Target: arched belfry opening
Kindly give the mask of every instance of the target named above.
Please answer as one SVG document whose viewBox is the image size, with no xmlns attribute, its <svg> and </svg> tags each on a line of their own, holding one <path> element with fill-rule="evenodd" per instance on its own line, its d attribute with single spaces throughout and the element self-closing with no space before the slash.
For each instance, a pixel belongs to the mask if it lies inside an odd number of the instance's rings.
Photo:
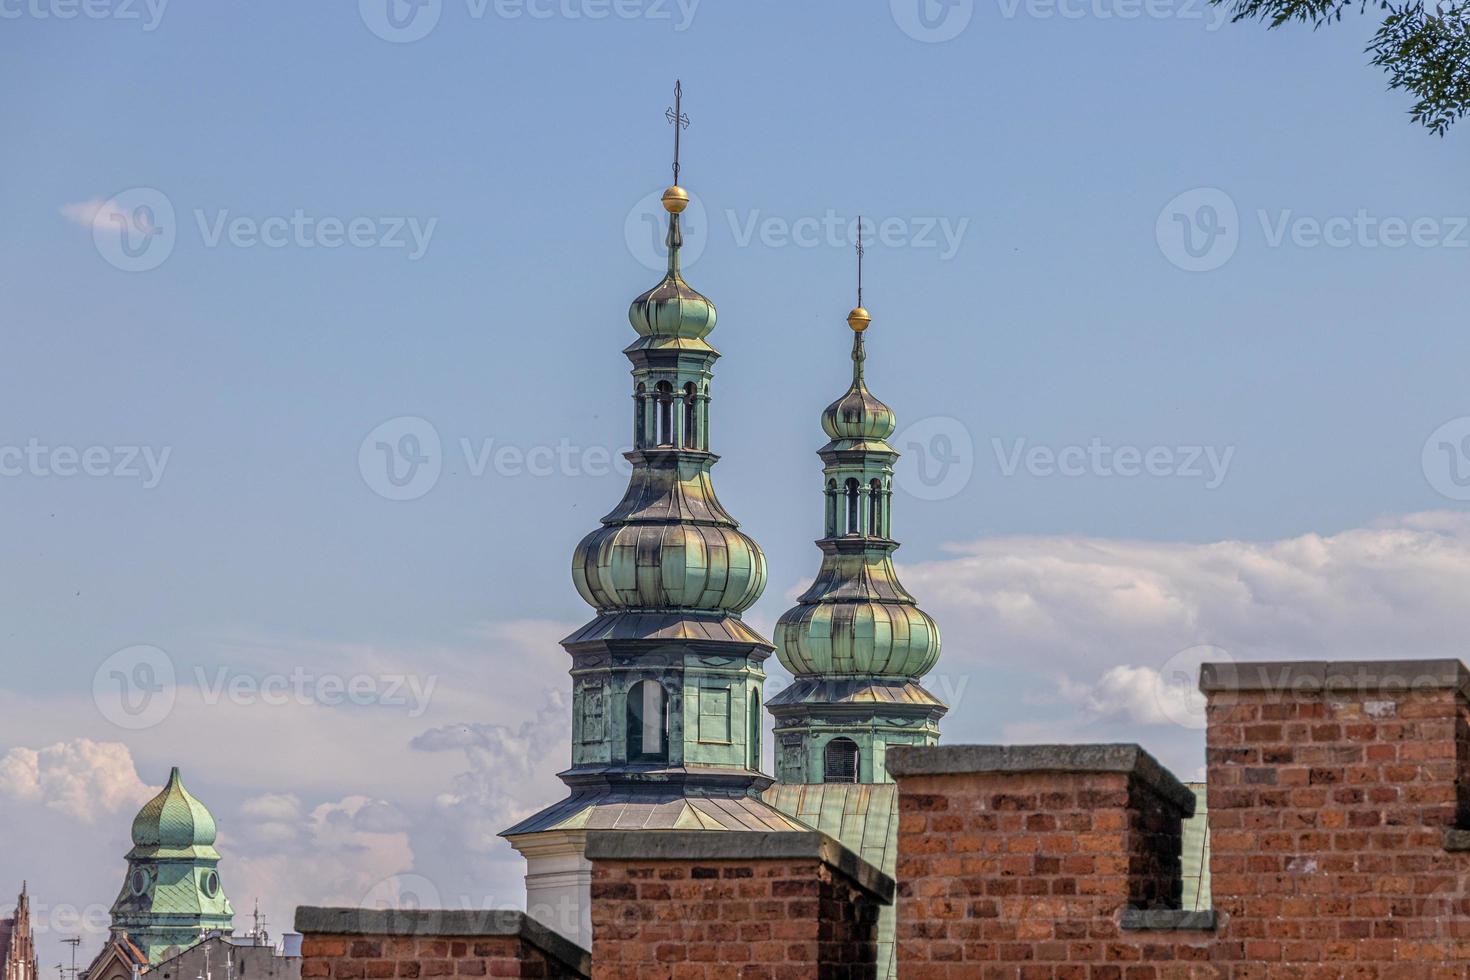
<svg viewBox="0 0 1470 980">
<path fill-rule="evenodd" d="M 629 763 L 667 762 L 668 758 L 668 731 L 667 692 L 658 681 L 650 679 L 637 682 L 627 694 L 627 753 Z"/>
<path fill-rule="evenodd" d="M 825 747 L 823 761 L 823 782 L 828 783 L 856 783 L 860 782 L 859 763 L 859 748 L 855 741 L 845 737 L 831 739 Z"/>
</svg>

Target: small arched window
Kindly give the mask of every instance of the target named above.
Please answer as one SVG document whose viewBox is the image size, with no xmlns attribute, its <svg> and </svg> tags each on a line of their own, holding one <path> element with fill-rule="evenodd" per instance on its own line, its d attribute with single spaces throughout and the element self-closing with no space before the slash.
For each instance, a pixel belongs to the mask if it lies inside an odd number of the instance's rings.
<svg viewBox="0 0 1470 980">
<path fill-rule="evenodd" d="M 686 448 L 695 449 L 699 448 L 699 436 L 697 422 L 697 400 L 695 384 L 690 382 L 685 384 L 683 400 L 684 408 L 683 441 Z"/>
<path fill-rule="evenodd" d="M 859 752 L 857 744 L 849 738 L 836 738 L 829 742 L 824 750 L 823 782 L 828 783 L 859 783 Z"/>
<path fill-rule="evenodd" d="M 656 387 L 658 431 L 657 436 L 657 445 L 662 446 L 673 446 L 673 402 L 672 385 L 667 381 L 660 381 Z"/>
<path fill-rule="evenodd" d="M 839 496 L 836 480 L 829 480 L 826 489 L 826 510 L 825 533 L 827 537 L 834 537 L 838 534 Z"/>
<path fill-rule="evenodd" d="M 641 449 L 647 447 L 647 393 L 645 384 L 641 382 L 636 386 L 635 397 L 635 448 Z"/>
<path fill-rule="evenodd" d="M 846 534 L 861 534 L 859 498 L 859 485 L 857 480 L 853 478 L 848 478 L 845 484 L 846 506 Z"/>
<path fill-rule="evenodd" d="M 882 537 L 881 511 L 883 498 L 880 481 L 874 478 L 869 485 L 868 516 L 868 535 L 872 537 Z"/>
<path fill-rule="evenodd" d="M 656 680 L 644 680 L 633 686 L 627 694 L 627 756 L 629 762 L 664 762 L 668 759 L 667 736 L 667 693 Z"/>
</svg>

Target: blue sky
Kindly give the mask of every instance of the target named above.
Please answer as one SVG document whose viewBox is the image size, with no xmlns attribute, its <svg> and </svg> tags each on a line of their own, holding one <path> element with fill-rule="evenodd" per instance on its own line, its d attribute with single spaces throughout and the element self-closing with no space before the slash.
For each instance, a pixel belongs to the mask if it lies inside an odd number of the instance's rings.
<svg viewBox="0 0 1470 980">
<path fill-rule="evenodd" d="M 1459 652 L 1470 558 L 1459 466 L 1469 473 L 1467 131 L 1429 137 L 1361 52 L 1372 26 L 1357 16 L 1318 32 L 1230 24 L 1192 0 L 976 1 L 928 9 L 941 41 L 929 41 L 911 3 L 688 1 L 441 2 L 426 36 L 406 42 L 374 4 L 103 2 L 68 20 L 66 0 L 0 2 L 5 139 L 0 147 L 1 448 L 46 447 L 0 482 L 5 676 L 0 710 L 0 808 L 36 849 L 87 826 L 93 849 L 48 871 L 0 854 L 0 885 L 27 874 L 60 902 L 110 902 L 130 808 L 177 763 L 232 831 L 240 873 L 284 919 L 295 902 L 351 895 L 366 851 L 377 879 L 419 874 L 448 894 L 517 900 L 514 866 L 489 835 L 556 792 L 560 630 L 588 617 L 566 574 L 573 545 L 621 495 L 621 475 L 587 475 L 627 442 L 626 303 L 658 277 L 646 264 L 648 196 L 668 182 L 670 86 L 681 76 L 689 115 L 683 181 L 696 196 L 687 278 L 720 307 L 713 435 L 720 497 L 768 552 L 771 585 L 751 617 L 765 630 L 817 567 L 819 411 L 846 386 L 852 223 L 860 213 L 888 232 L 867 250 L 870 386 L 899 413 L 907 462 L 946 452 L 959 474 L 931 487 L 911 471 L 894 509 L 905 580 L 945 628 L 952 739 L 1140 737 L 1182 772 L 1198 752 L 1197 736 L 1137 686 L 1200 644 L 1240 657 Z M 143 730 L 119 729 L 93 701 L 94 676 L 112 653 L 141 644 L 164 650 L 182 688 L 178 710 Z M 378 679 L 377 703 L 208 707 L 215 678 L 286 676 L 297 670 Z M 438 480 L 413 500 L 388 500 L 360 453 L 370 432 L 424 434 L 421 418 L 440 441 Z M 108 218 L 164 201 L 174 214 L 157 267 L 131 272 Z M 394 676 L 437 679 L 431 707 L 415 716 L 380 695 Z M 478 454 L 506 447 L 572 459 L 537 477 L 512 455 L 476 474 Z M 93 457 L 102 476 L 58 476 L 57 446 Z M 119 782 L 79 817 L 74 794 L 102 771 Z M 473 873 L 454 860 L 456 842 L 489 840 Z M 325 247 L 357 221 L 365 246 Z"/>
</svg>

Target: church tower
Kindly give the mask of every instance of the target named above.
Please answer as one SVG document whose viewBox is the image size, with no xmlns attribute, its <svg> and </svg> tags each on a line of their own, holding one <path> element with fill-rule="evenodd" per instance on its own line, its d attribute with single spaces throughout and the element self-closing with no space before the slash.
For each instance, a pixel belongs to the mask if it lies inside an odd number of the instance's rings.
<svg viewBox="0 0 1470 980">
<path fill-rule="evenodd" d="M 668 268 L 661 281 L 633 301 L 628 316 L 637 337 L 623 352 L 630 362 L 633 447 L 626 455 L 634 470 L 623 499 L 577 547 L 572 560 L 572 581 L 596 616 L 562 643 L 572 660 L 573 696 L 572 767 L 560 775 L 570 792 L 565 799 L 502 833 L 527 860 L 527 906 L 530 914 L 585 947 L 590 947 L 590 864 L 584 856 L 586 830 L 603 829 L 774 831 L 806 829 L 760 799 L 772 780 L 761 772 L 762 688 L 772 644 L 743 622 L 740 615 L 758 599 L 766 583 L 765 555 L 717 500 L 711 481 L 712 368 L 720 354 L 705 340 L 716 324 L 715 306 L 682 279 L 680 216 L 690 199 L 679 183 L 678 134 L 687 123 L 678 86 L 668 116 L 675 126 L 674 183 L 661 196 L 668 218 Z"/>
<path fill-rule="evenodd" d="M 823 464 L 824 535 L 817 543 L 823 559 L 815 582 L 776 623 L 779 661 L 794 675 L 796 681 L 767 703 L 775 719 L 777 779 L 782 783 L 891 783 L 884 759 L 888 745 L 935 745 L 945 705 L 921 686 L 919 680 L 936 665 L 940 650 L 939 628 L 898 581 L 891 557 L 900 545 L 892 538 L 893 465 L 899 455 L 886 440 L 896 430 L 896 415 L 867 389 L 864 376 L 865 334 L 872 319 L 862 305 L 861 269 L 862 247 L 859 241 L 858 306 L 847 315 L 852 334 L 852 385 L 822 413 L 822 426 L 829 440 L 818 452 Z"/>
<path fill-rule="evenodd" d="M 899 583 L 891 558 L 899 544 L 892 538 L 893 464 L 899 455 L 887 441 L 897 427 L 894 413 L 868 390 L 865 380 L 865 333 L 872 319 L 862 304 L 862 244 L 858 241 L 858 303 L 846 319 L 852 331 L 852 380 L 848 390 L 822 413 L 822 426 L 829 440 L 818 452 L 823 464 L 823 536 L 817 543 L 823 558 L 815 581 L 776 625 L 777 655 L 795 681 L 766 703 L 775 721 L 777 783 L 763 797 L 779 810 L 832 837 L 892 877 L 896 871 L 898 793 L 886 767 L 886 749 L 893 745 L 934 745 L 939 737 L 938 724 L 948 707 L 922 687 L 919 680 L 936 664 L 941 647 L 938 627 Z M 879 911 L 876 976 L 883 980 L 896 977 L 895 908 L 886 905 Z"/>
<path fill-rule="evenodd" d="M 233 910 L 219 882 L 215 821 L 207 809 L 183 787 L 177 766 L 172 769 L 165 789 L 143 806 L 131 825 L 133 847 L 126 856 L 128 868 L 125 884 L 111 909 L 111 930 L 115 938 L 127 937 L 152 964 L 196 943 L 205 932 L 218 930 L 229 935 L 233 930 Z"/>
</svg>

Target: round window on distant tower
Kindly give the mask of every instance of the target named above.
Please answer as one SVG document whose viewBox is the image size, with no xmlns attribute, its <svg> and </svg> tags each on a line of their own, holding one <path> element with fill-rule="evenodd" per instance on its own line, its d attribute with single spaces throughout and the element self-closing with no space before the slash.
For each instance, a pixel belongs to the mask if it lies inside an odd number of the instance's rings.
<svg viewBox="0 0 1470 980">
<path fill-rule="evenodd" d="M 213 898 L 218 894 L 219 888 L 219 878 L 216 871 L 210 870 L 202 875 L 202 888 L 206 897 Z"/>
<path fill-rule="evenodd" d="M 150 881 L 150 874 L 145 868 L 136 868 L 129 877 L 129 888 L 132 893 L 137 896 L 141 896 L 147 891 Z"/>
</svg>

